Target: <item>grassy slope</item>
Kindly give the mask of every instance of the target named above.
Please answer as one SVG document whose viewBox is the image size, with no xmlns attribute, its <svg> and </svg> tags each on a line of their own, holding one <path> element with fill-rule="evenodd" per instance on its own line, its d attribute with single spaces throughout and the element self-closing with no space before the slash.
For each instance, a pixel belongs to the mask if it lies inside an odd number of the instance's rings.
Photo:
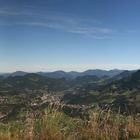
<svg viewBox="0 0 140 140">
<path fill-rule="evenodd" d="M 6 124 L 0 124 L 0 140 L 129 140 L 135 138 L 140 139 L 140 118 L 136 117 L 129 116 L 125 116 L 118 114 L 113 114 L 110 110 L 106 111 L 104 110 L 100 110 L 92 111 L 90 116 L 90 120 L 86 121 L 82 121 L 81 119 L 77 118 L 71 118 L 63 113 L 54 109 L 50 107 L 47 109 L 39 112 L 35 114 L 26 114 L 27 119 L 23 122 L 24 121 L 18 121 L 10 122 Z"/>
</svg>

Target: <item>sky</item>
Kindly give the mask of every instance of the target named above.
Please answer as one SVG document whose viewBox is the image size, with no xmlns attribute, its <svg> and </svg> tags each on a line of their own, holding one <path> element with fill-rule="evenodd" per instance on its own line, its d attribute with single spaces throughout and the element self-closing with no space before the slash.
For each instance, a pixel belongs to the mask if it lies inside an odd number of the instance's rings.
<svg viewBox="0 0 140 140">
<path fill-rule="evenodd" d="M 32 72 L 39 71 L 53 71 L 57 70 L 74 71 L 72 70 L 81 71 L 89 69 L 136 69 L 140 69 L 140 7 L 140 0 L 0 0 L 0 72 L 11 72 L 20 70 Z"/>
</svg>

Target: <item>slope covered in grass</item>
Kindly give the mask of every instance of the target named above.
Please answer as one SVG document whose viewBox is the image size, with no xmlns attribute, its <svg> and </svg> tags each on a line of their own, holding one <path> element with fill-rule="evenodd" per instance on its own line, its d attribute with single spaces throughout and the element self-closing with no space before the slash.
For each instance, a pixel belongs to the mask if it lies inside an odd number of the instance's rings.
<svg viewBox="0 0 140 140">
<path fill-rule="evenodd" d="M 102 110 L 98 109 L 90 112 L 90 119 L 88 120 L 84 120 L 84 121 L 79 118 L 72 118 L 66 115 L 62 112 L 55 109 L 49 106 L 46 110 L 39 111 L 33 114 L 26 114 L 26 118 L 25 121 L 19 120 L 6 123 L 7 124 L 0 123 L 0 140 L 130 140 L 134 138 L 136 139 L 140 139 L 140 120 L 139 116 L 124 116 L 119 114 L 115 114 L 113 113 L 109 110 Z"/>
</svg>

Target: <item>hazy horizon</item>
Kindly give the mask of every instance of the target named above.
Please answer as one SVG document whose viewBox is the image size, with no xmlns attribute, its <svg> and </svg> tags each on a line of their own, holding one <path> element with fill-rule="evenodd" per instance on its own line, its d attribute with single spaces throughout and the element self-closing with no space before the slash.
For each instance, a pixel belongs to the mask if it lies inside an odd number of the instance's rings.
<svg viewBox="0 0 140 140">
<path fill-rule="evenodd" d="M 84 72 L 88 70 L 101 70 L 106 71 L 117 70 L 128 71 L 126 70 L 131 71 L 136 71 L 140 69 L 121 69 L 117 68 L 107 69 L 91 68 L 89 68 L 85 69 L 80 71 L 81 70 L 74 70 L 76 69 L 70 70 L 57 69 L 55 70 L 48 70 L 44 71 L 46 70 L 42 71 L 38 70 L 40 71 L 34 71 L 20 70 L 8 71 L 2 72 L 4 71 L 0 71 L 0 74 L 10 73 L 19 72 L 35 73 L 42 72 L 54 72 L 58 71 L 71 72 Z"/>
</svg>

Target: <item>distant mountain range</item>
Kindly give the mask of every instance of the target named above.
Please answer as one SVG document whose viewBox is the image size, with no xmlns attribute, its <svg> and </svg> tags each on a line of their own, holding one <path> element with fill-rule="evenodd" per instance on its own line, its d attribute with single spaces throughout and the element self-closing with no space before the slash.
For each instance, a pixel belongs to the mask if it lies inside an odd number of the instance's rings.
<svg viewBox="0 0 140 140">
<path fill-rule="evenodd" d="M 62 101 L 64 101 L 69 104 L 97 104 L 102 107 L 104 107 L 107 105 L 108 105 L 112 108 L 117 111 L 120 109 L 121 112 L 132 113 L 140 112 L 140 70 L 136 71 L 125 71 L 111 78 L 108 78 L 104 80 L 100 79 L 99 80 L 94 78 L 95 83 L 89 81 L 92 79 L 88 78 L 88 80 L 82 77 L 81 78 L 80 84 L 84 82 L 83 81 L 88 84 L 84 84 L 74 92 L 69 92 L 68 94 L 64 94 Z"/>
<path fill-rule="evenodd" d="M 100 77 L 107 76 L 112 77 L 119 74 L 123 72 L 125 70 L 120 70 L 116 69 L 107 71 L 108 70 L 104 70 L 96 69 L 94 70 L 89 70 L 82 72 L 71 71 L 71 72 L 60 71 L 48 72 L 39 72 L 35 73 L 38 74 L 42 76 L 45 76 L 51 78 L 62 78 L 71 79 L 75 78 L 79 76 L 95 76 Z M 0 75 L 5 77 L 12 76 L 12 77 L 17 76 L 23 76 L 29 73 L 22 71 L 15 71 L 17 72 L 10 73 L 6 73 L 0 74 Z"/>
<path fill-rule="evenodd" d="M 22 71 L 15 71 L 17 72 L 9 73 L 1 73 L 0 75 L 4 77 L 6 77 L 13 76 L 11 77 L 18 76 L 23 76 L 29 73 Z"/>
<path fill-rule="evenodd" d="M 48 72 L 29 73 L 18 71 L 13 73 L 5 74 L 0 75 L 0 95 L 4 96 L 19 95 L 32 95 L 33 97 L 36 95 L 46 94 L 46 92 L 50 94 L 52 93 L 56 95 L 61 97 L 62 102 L 70 104 L 97 104 L 100 106 L 104 106 L 105 104 L 112 105 L 114 109 L 118 110 L 120 106 L 122 111 L 123 111 L 129 108 L 136 108 L 135 112 L 140 112 L 140 75 L 140 70 L 136 71 L 111 70 L 110 71 L 100 70 L 88 70 L 84 72 L 66 72 L 62 71 Z"/>
</svg>

